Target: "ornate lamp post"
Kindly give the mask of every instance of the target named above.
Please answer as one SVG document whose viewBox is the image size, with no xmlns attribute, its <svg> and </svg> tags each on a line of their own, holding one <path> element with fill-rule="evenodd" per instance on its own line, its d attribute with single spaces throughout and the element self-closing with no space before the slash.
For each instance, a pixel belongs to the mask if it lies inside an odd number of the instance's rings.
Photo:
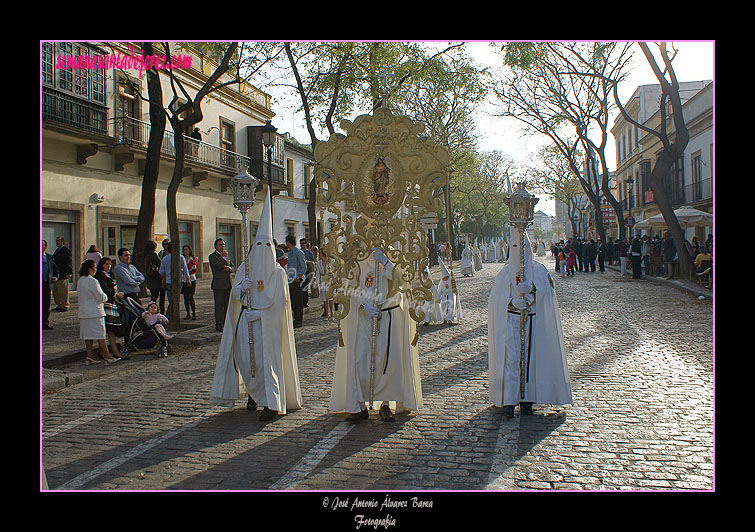
<svg viewBox="0 0 755 532">
<path fill-rule="evenodd" d="M 267 159 L 268 163 L 267 168 L 267 176 L 268 188 L 270 196 L 270 207 L 271 221 L 273 225 L 273 236 L 275 235 L 274 222 L 273 200 L 272 183 L 272 152 L 277 140 L 277 128 L 272 125 L 270 120 L 266 120 L 266 124 L 261 128 L 262 134 L 262 141 L 267 151 Z"/>
<path fill-rule="evenodd" d="M 259 180 L 250 174 L 245 169 L 231 180 L 229 186 L 232 192 L 234 201 L 234 207 L 240 211 L 242 216 L 242 242 L 246 277 L 250 279 L 250 266 L 248 258 L 249 248 L 249 228 L 247 218 L 247 214 L 250 208 L 254 205 L 255 197 L 255 190 Z M 252 327 L 252 322 L 248 321 L 252 376 L 255 376 L 255 370 Z M 251 299 L 251 289 L 247 291 L 247 308 Z"/>
<path fill-rule="evenodd" d="M 508 197 L 503 200 L 509 210 L 510 224 L 519 229 L 519 253 L 520 259 L 519 272 L 516 278 L 517 284 L 525 281 L 524 276 L 524 263 L 525 259 L 524 246 L 524 233 L 526 229 L 532 222 L 534 218 L 534 206 L 540 200 L 536 196 L 529 194 L 525 188 L 523 183 L 519 183 L 515 194 L 510 192 Z M 525 319 L 530 309 L 526 307 L 520 310 L 520 397 L 524 400 L 525 392 L 525 377 L 526 373 L 525 356 L 526 351 L 525 344 Z"/>
</svg>

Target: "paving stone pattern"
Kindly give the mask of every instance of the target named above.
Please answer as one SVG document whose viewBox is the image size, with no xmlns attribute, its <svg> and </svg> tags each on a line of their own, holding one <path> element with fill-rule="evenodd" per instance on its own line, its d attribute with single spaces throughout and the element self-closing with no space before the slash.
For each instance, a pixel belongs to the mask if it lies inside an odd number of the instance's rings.
<svg viewBox="0 0 755 532">
<path fill-rule="evenodd" d="M 503 420 L 500 409 L 487 402 L 487 305 L 490 288 L 502 264 L 488 264 L 472 278 L 457 277 L 465 319 L 460 324 L 421 326 L 420 355 L 424 408 L 415 413 L 397 415 L 394 423 L 382 422 L 375 413 L 359 425 L 348 425 L 344 415 L 330 415 L 327 410 L 334 365 L 336 335 L 335 322 L 313 317 L 295 331 L 304 408 L 265 424 L 239 400 L 232 411 L 208 405 L 218 345 L 214 342 L 170 357 L 120 362 L 99 377 L 42 397 L 42 458 L 50 489 L 87 490 L 713 490 L 713 452 L 712 303 L 666 286 L 619 277 L 616 271 L 581 273 L 566 279 L 552 272 L 553 260 L 544 259 L 556 283 L 575 403 L 568 406 L 534 405 L 534 415 Z"/>
</svg>

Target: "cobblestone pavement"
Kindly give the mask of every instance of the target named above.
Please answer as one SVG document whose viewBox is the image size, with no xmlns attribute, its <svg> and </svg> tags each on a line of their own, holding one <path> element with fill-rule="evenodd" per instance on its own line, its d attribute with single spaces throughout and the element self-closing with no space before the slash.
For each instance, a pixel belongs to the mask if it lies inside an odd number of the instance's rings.
<svg viewBox="0 0 755 532">
<path fill-rule="evenodd" d="M 212 343 L 165 358 L 123 362 L 106 369 L 100 377 L 42 396 L 42 460 L 50 489 L 109 490 L 713 490 L 713 444 L 713 344 L 712 303 L 666 286 L 619 277 L 616 271 L 581 273 L 566 279 L 552 272 L 553 260 L 545 259 L 556 285 L 572 382 L 574 405 L 565 406 L 535 405 L 533 416 L 503 420 L 500 410 L 487 400 L 487 306 L 489 290 L 502 264 L 488 264 L 472 278 L 457 277 L 464 314 L 462 324 L 421 326 L 420 361 L 425 408 L 416 413 L 397 415 L 394 423 L 381 422 L 373 412 L 369 420 L 354 426 L 327 411 L 335 354 L 335 323 L 314 317 L 295 331 L 304 408 L 264 424 L 240 400 L 232 411 L 208 405 L 218 344 Z"/>
</svg>

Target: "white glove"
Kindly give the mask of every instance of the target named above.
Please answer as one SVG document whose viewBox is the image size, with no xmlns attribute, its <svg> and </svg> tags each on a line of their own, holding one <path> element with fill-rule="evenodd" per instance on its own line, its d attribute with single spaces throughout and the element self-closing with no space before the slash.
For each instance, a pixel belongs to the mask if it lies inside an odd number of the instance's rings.
<svg viewBox="0 0 755 532">
<path fill-rule="evenodd" d="M 525 300 L 520 297 L 515 297 L 511 299 L 511 304 L 516 308 L 520 310 L 527 308 L 527 304 Z"/>
<path fill-rule="evenodd" d="M 533 285 L 531 281 L 524 281 L 515 285 L 515 292 L 521 295 L 523 294 L 532 293 Z"/>
<path fill-rule="evenodd" d="M 240 286 L 240 287 L 243 293 L 250 289 L 254 286 L 253 281 L 247 278 L 245 278 L 241 281 Z"/>
<path fill-rule="evenodd" d="M 374 260 L 384 266 L 388 264 L 388 260 L 386 256 L 380 249 L 376 248 L 372 248 L 373 252 L 374 250 L 373 256 Z"/>
<path fill-rule="evenodd" d="M 364 303 L 363 306 L 365 312 L 369 317 L 373 318 L 377 316 L 379 314 L 380 310 L 376 306 L 371 304 L 372 303 Z"/>
<path fill-rule="evenodd" d="M 262 317 L 259 310 L 246 310 L 245 312 L 245 316 L 248 322 L 253 322 L 258 320 Z"/>
</svg>

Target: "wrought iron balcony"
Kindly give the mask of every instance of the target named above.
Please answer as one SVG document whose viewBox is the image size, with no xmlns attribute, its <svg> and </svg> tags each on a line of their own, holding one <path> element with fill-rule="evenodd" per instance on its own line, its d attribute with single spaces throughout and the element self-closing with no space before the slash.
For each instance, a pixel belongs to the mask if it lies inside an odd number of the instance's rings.
<svg viewBox="0 0 755 532">
<path fill-rule="evenodd" d="M 234 174 L 249 168 L 250 162 L 247 156 L 228 150 L 185 136 L 185 162 L 190 163 L 197 163 L 229 172 Z M 135 146 L 146 150 L 148 144 L 150 131 L 150 124 L 131 117 L 119 117 L 112 120 L 112 136 L 121 144 Z M 175 137 L 173 132 L 166 128 L 161 147 L 161 154 L 175 157 Z"/>
<path fill-rule="evenodd" d="M 79 97 L 43 85 L 42 119 L 54 122 L 84 130 L 107 135 L 108 108 Z"/>
</svg>

